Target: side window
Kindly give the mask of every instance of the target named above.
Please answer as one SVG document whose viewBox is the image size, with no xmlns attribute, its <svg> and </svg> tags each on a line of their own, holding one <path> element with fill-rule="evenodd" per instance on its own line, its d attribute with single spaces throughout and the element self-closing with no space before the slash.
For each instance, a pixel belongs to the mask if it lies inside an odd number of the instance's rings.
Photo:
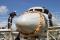
<svg viewBox="0 0 60 40">
<path fill-rule="evenodd" d="M 35 11 L 38 11 L 42 12 L 42 9 L 35 9 Z"/>
<path fill-rule="evenodd" d="M 50 12 L 46 9 L 44 9 L 44 13 L 48 14 Z"/>
</svg>

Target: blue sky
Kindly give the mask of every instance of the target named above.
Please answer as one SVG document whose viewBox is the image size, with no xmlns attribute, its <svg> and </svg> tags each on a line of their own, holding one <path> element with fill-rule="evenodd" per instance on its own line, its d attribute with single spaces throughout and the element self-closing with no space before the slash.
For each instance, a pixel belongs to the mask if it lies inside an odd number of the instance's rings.
<svg viewBox="0 0 60 40">
<path fill-rule="evenodd" d="M 6 21 L 7 19 L 5 18 L 4 17 L 8 17 L 8 15 L 10 12 L 15 11 L 17 12 L 17 15 L 18 15 L 26 10 L 29 8 L 34 6 L 42 6 L 45 7 L 50 10 L 50 11 L 53 12 L 53 14 L 57 16 L 58 20 L 60 20 L 59 16 L 60 17 L 60 13 L 59 12 L 60 12 L 60 0 L 0 0 L 0 22 L 2 22 L 4 20 Z M 58 12 L 57 14 L 56 12 Z M 3 9 L 1 10 L 1 9 Z M 3 17 L 3 18 L 2 18 Z"/>
<path fill-rule="evenodd" d="M 0 0 L 0 6 L 8 6 L 6 7 L 10 10 L 8 11 L 12 11 L 16 10 L 17 12 L 18 13 L 23 11 L 33 6 L 43 6 L 49 9 L 50 11 L 55 12 L 59 12 L 60 11 L 60 7 L 59 3 L 60 5 L 60 0 Z"/>
</svg>

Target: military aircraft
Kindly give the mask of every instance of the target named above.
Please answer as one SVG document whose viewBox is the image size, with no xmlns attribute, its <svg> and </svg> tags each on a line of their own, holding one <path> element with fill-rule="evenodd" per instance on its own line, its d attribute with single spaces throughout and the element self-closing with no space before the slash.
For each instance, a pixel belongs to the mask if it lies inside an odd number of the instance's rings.
<svg viewBox="0 0 60 40">
<path fill-rule="evenodd" d="M 43 7 L 31 7 L 33 8 L 29 8 L 28 11 L 26 11 L 17 18 L 16 23 L 17 30 L 23 35 L 24 35 L 24 38 L 29 39 L 27 38 L 31 38 L 31 40 L 36 40 L 36 38 L 40 39 L 40 38 L 44 37 L 43 38 L 47 37 L 47 32 L 48 26 L 53 26 L 52 19 L 52 15 L 49 11 L 49 10 Z"/>
</svg>

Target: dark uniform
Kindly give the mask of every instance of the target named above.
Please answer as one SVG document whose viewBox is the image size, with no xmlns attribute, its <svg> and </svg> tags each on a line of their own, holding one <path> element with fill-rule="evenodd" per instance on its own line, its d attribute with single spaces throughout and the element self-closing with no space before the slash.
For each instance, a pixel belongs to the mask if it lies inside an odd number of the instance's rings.
<svg viewBox="0 0 60 40">
<path fill-rule="evenodd" d="M 50 26 L 53 26 L 52 19 L 52 14 L 50 13 L 49 12 L 47 9 L 44 9 L 44 13 L 48 15 L 49 23 Z"/>
<path fill-rule="evenodd" d="M 11 28 L 12 23 L 12 19 L 13 19 L 15 15 L 16 17 L 16 12 L 11 12 L 13 13 L 10 13 L 8 20 L 8 29 Z"/>
<path fill-rule="evenodd" d="M 52 14 L 50 12 L 48 15 L 49 21 L 49 25 L 52 26 L 53 26 L 52 19 Z"/>
</svg>

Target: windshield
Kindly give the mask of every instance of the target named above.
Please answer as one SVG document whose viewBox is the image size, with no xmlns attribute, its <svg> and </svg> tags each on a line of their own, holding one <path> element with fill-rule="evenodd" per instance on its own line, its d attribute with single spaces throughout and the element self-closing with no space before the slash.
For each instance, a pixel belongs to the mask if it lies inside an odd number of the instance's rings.
<svg viewBox="0 0 60 40">
<path fill-rule="evenodd" d="M 35 9 L 35 11 L 38 11 L 42 12 L 42 9 Z"/>
<path fill-rule="evenodd" d="M 33 9 L 28 10 L 31 11 L 33 11 Z"/>
</svg>

